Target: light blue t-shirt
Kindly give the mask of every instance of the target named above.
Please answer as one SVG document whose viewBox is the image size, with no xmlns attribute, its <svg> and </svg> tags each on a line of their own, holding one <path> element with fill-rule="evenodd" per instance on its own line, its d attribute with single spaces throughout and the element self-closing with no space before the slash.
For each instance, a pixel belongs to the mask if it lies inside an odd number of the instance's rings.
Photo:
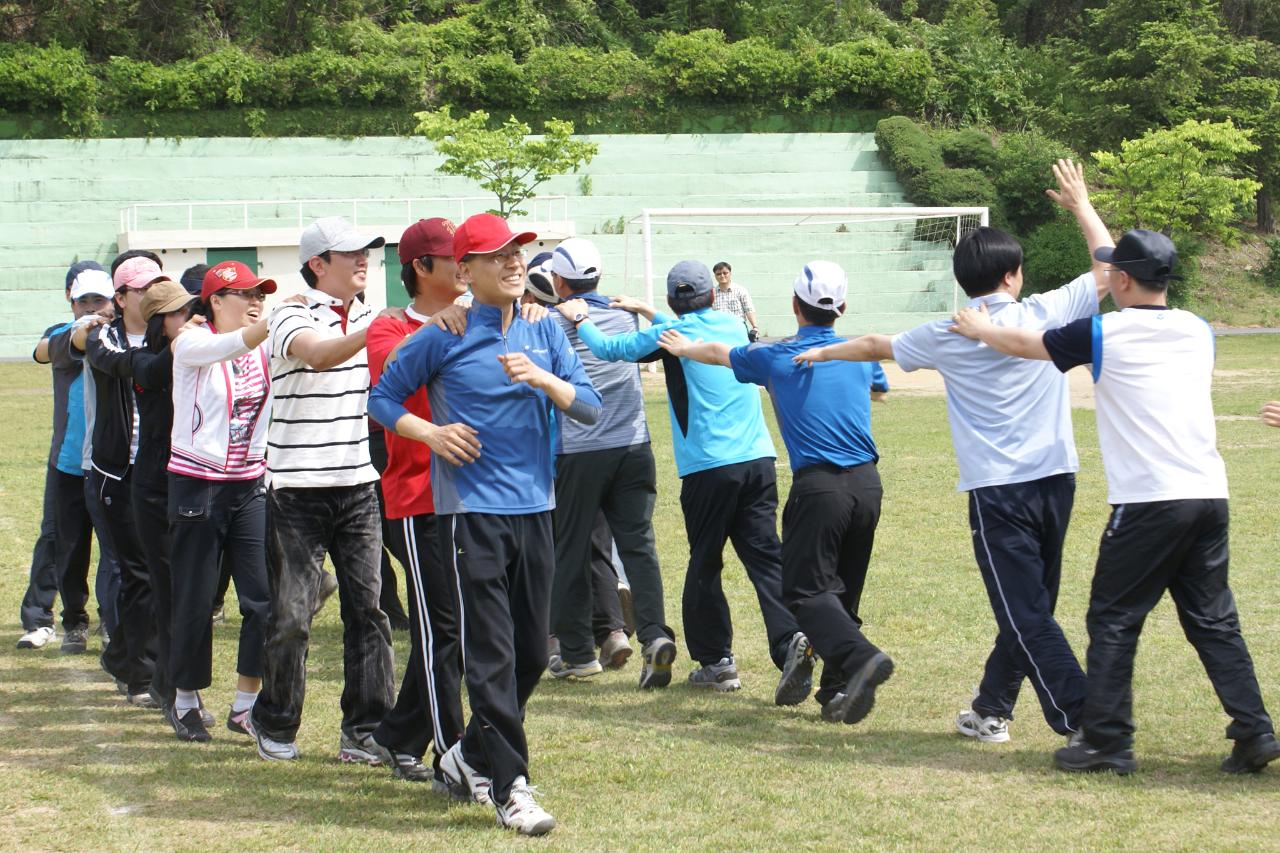
<svg viewBox="0 0 1280 853">
<path fill-rule="evenodd" d="M 957 491 L 1029 481 L 1078 470 L 1079 462 L 1073 439 L 1068 381 L 1050 361 L 1030 360 L 1004 355 L 985 345 L 948 331 L 950 319 L 927 323 L 893 337 L 892 345 L 895 361 L 905 372 L 925 368 L 938 370 L 944 378 L 948 414 L 960 476 Z M 1006 293 L 988 294 L 968 301 L 971 308 L 986 303 L 994 325 L 1038 330 L 1052 329 L 1097 313 L 1098 301 L 1094 276 L 1089 272 L 1059 289 L 1018 301 Z"/>
</svg>

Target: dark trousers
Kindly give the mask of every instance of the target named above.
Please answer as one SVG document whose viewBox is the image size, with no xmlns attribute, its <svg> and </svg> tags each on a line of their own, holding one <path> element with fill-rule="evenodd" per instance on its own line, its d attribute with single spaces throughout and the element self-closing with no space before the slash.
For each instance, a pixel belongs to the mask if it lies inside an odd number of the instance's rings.
<svg viewBox="0 0 1280 853">
<path fill-rule="evenodd" d="M 387 542 L 397 560 L 406 568 L 410 629 L 410 653 L 396 704 L 373 734 L 376 741 L 392 749 L 422 758 L 430 741 L 434 744 L 435 762 L 463 736 L 464 724 L 461 698 L 462 661 L 456 601 L 456 583 L 451 566 L 446 568 L 436 516 L 430 514 L 393 520 L 388 524 L 391 535 Z"/>
<path fill-rule="evenodd" d="M 169 704 L 174 702 L 174 687 L 168 671 L 170 656 L 171 579 L 170 570 L 170 556 L 171 544 L 167 489 L 159 489 L 145 485 L 136 480 L 132 483 L 131 502 L 139 543 L 148 567 L 154 622 L 156 661 L 152 682 L 153 691 Z"/>
<path fill-rule="evenodd" d="M 95 576 L 94 591 L 101 626 L 109 636 L 114 636 L 118 630 L 119 618 L 117 606 L 121 581 L 121 571 L 107 525 L 100 494 L 92 476 L 87 471 L 82 480 L 83 503 L 98 542 L 99 559 Z"/>
<path fill-rule="evenodd" d="M 545 512 L 525 515 L 459 514 L 441 517 L 445 551 L 451 557 L 459 588 L 466 685 L 472 714 L 461 743 L 464 758 L 474 769 L 492 779 L 492 797 L 504 803 L 517 776 L 529 777 L 528 749 L 523 722 L 525 706 L 547 663 L 548 607 L 555 560 L 552 513 Z"/>
<path fill-rule="evenodd" d="M 266 496 L 268 581 L 271 605 L 266 634 L 262 690 L 254 706 L 253 721 L 273 741 L 292 742 L 301 723 L 312 612 L 317 601 L 326 553 L 332 558 L 338 585 L 343 632 L 344 683 L 341 698 L 342 728 L 358 739 L 370 734 L 393 705 L 394 670 L 389 622 L 379 606 L 380 581 L 381 522 L 373 483 L 345 487 L 269 489 Z"/>
<path fill-rule="evenodd" d="M 403 623 L 407 616 L 398 594 L 398 581 L 395 569 L 388 555 L 388 544 L 391 540 L 393 523 L 386 518 L 385 502 L 380 479 L 375 484 L 382 526 L 382 535 L 384 546 L 381 553 L 380 570 L 382 585 L 380 599 L 380 606 L 390 621 Z M 380 477 L 386 467 L 388 459 L 386 448 L 384 429 L 375 426 L 370 420 L 369 431 L 369 448 L 371 461 Z"/>
<path fill-rule="evenodd" d="M 1058 596 L 1063 548 L 1075 492 L 1075 474 L 1063 474 L 1028 482 L 986 487 L 969 491 L 969 512 L 975 555 L 999 629 L 972 707 L 978 714 L 1011 719 L 1023 678 L 1030 678 L 1047 723 L 1056 732 L 1064 735 L 1077 730 L 1087 682 L 1075 655 L 1054 616 Z"/>
<path fill-rule="evenodd" d="M 58 581 L 58 592 L 62 602 L 62 623 L 65 630 L 88 625 L 88 573 L 91 556 L 93 526 L 85 504 L 84 477 L 54 470 L 57 540 L 55 547 L 55 564 Z"/>
<path fill-rule="evenodd" d="M 782 559 L 782 588 L 785 602 L 823 663 L 819 701 L 829 700 L 879 649 L 862 634 L 859 609 L 880 512 L 882 489 L 878 471 L 872 462 L 846 469 L 824 463 L 796 470 L 783 515 Z"/>
<path fill-rule="evenodd" d="M 212 614 L 224 563 L 234 580 L 242 618 L 236 672 L 250 678 L 262 677 L 265 634 L 270 608 L 266 560 L 266 491 L 261 478 L 242 481 L 211 481 L 170 473 L 167 513 L 172 533 L 172 574 L 171 653 L 167 660 L 173 686 L 187 691 L 208 688 L 212 679 Z"/>
<path fill-rule="evenodd" d="M 731 655 L 733 634 L 729 607 L 722 588 L 723 550 L 727 539 L 731 542 L 755 589 L 774 663 L 782 668 L 787 644 L 800 627 L 783 602 L 781 553 L 776 524 L 777 498 L 775 461 L 771 457 L 700 471 L 682 478 L 681 499 L 690 552 L 683 593 L 683 623 L 690 656 L 705 666 Z"/>
<path fill-rule="evenodd" d="M 57 469 L 50 463 L 46 470 L 42 515 L 39 535 L 33 549 L 28 586 L 20 607 L 20 619 L 25 633 L 40 627 L 52 627 L 54 623 L 52 608 L 58 591 L 58 578 L 55 553 L 57 540 L 56 485 Z"/>
<path fill-rule="evenodd" d="M 149 570 L 139 538 L 132 509 L 130 475 L 118 480 L 106 476 L 95 470 L 88 475 L 100 502 L 107 532 L 121 571 L 121 578 L 117 606 L 119 623 L 103 656 L 103 661 L 108 672 L 127 684 L 131 693 L 145 692 L 151 686 L 156 658 L 155 618 Z"/>
<path fill-rule="evenodd" d="M 1225 711 L 1233 719 L 1226 731 L 1227 738 L 1240 740 L 1275 731 L 1264 705 L 1249 653 L 1242 637 L 1236 606 L 1228 581 L 1228 501 L 1203 499 L 1148 502 L 1114 506 L 1100 545 L 1086 621 L 1090 638 L 1087 656 L 1088 687 L 1081 721 L 1088 743 L 1104 751 L 1128 749 L 1133 743 L 1132 675 L 1137 643 L 1145 618 L 1168 589 L 1185 635 L 1196 651 Z"/>
<path fill-rule="evenodd" d="M 638 638 L 645 644 L 674 634 L 665 622 L 662 582 L 652 524 L 652 513 L 656 498 L 656 468 L 649 442 L 626 447 L 560 455 L 556 462 L 555 573 L 551 596 L 551 626 L 560 643 L 562 658 L 569 663 L 584 663 L 594 660 L 592 557 L 592 534 L 598 512 L 603 513 L 631 585 Z"/>
<path fill-rule="evenodd" d="M 591 533 L 591 583 L 592 603 L 591 628 L 596 646 L 602 646 L 614 631 L 625 630 L 625 622 L 618 594 L 618 578 L 614 568 L 614 547 L 612 535 L 603 512 L 598 512 Z"/>
</svg>

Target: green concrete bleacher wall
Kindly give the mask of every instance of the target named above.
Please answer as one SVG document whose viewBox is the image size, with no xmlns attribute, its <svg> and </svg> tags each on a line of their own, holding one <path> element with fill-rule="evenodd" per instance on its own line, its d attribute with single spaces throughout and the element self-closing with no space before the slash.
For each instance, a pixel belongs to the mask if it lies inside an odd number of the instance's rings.
<svg viewBox="0 0 1280 853">
<path fill-rule="evenodd" d="M 43 328 L 68 315 L 62 289 L 66 267 L 75 260 L 95 259 L 105 264 L 114 256 L 121 209 L 137 203 L 162 202 L 453 197 L 484 195 L 471 181 L 436 174 L 440 159 L 422 138 L 363 138 L 30 140 L 0 142 L 0 357 L 26 357 Z M 618 227 L 647 207 L 731 207 L 906 206 L 900 186 L 878 157 L 871 134 L 595 135 L 600 154 L 578 174 L 553 178 L 539 193 L 568 196 L 568 214 L 578 234 L 599 242 L 606 270 L 602 291 L 644 294 L 641 241 L 635 225 L 620 235 Z M 665 269 L 681 258 L 731 261 L 737 280 L 749 286 L 767 332 L 783 335 L 793 327 L 789 305 L 790 283 L 805 260 L 829 256 L 839 261 L 859 236 L 830 227 L 819 233 L 775 229 L 726 232 L 703 226 L 662 232 L 654 241 L 653 253 L 659 298 Z M 849 261 L 851 315 L 841 322 L 841 332 L 898 330 L 951 309 L 953 290 L 947 253 L 920 248 L 905 265 L 895 257 Z M 191 261 L 178 250 L 165 258 L 166 270 L 179 272 Z M 402 226 L 392 205 L 381 224 Z M 377 215 L 360 222 L 362 229 L 378 231 Z"/>
</svg>

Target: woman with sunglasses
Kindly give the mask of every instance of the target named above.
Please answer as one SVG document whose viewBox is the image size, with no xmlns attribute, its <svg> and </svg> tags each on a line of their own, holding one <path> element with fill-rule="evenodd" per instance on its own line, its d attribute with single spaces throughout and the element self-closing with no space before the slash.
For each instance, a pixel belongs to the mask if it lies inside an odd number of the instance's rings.
<svg viewBox="0 0 1280 853">
<path fill-rule="evenodd" d="M 174 414 L 169 465 L 169 516 L 171 524 L 172 630 L 169 664 L 175 698 L 171 721 L 180 740 L 209 741 L 210 735 L 200 716 L 196 691 L 209 687 L 212 677 L 212 610 L 224 558 L 234 580 L 241 613 L 236 692 L 226 724 L 230 731 L 251 736 L 247 720 L 262 677 L 264 633 L 269 607 L 265 546 L 265 451 L 270 408 L 270 378 L 268 370 L 266 295 L 276 291 L 275 281 L 257 278 L 245 263 L 226 261 L 210 268 L 203 279 L 199 312 L 208 323 L 184 334 L 173 345 L 173 392 Z"/>
</svg>

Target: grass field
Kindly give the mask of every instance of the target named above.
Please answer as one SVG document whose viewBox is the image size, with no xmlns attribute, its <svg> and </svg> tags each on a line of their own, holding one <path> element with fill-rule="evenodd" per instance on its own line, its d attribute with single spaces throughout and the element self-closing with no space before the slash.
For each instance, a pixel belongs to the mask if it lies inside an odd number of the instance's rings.
<svg viewBox="0 0 1280 853">
<path fill-rule="evenodd" d="M 863 609 L 868 636 L 896 658 L 897 670 L 865 723 L 852 727 L 823 724 L 813 701 L 785 710 L 771 704 L 777 673 L 769 662 L 753 594 L 736 559 L 729 554 L 724 581 L 734 611 L 743 692 L 710 697 L 681 684 L 689 665 L 682 646 L 674 685 L 664 692 L 638 693 L 636 663 L 587 685 L 543 682 L 527 709 L 534 781 L 561 827 L 544 840 L 518 839 L 495 828 L 492 810 L 452 803 L 379 770 L 337 763 L 341 650 L 337 606 L 325 608 L 314 632 L 300 761 L 286 766 L 260 762 L 248 742 L 218 728 L 208 746 L 177 743 L 158 713 L 127 708 L 90 656 L 61 657 L 56 649 L 17 652 L 18 611 L 38 520 L 51 399 L 46 371 L 30 365 L 1 365 L 0 386 L 8 451 L 0 464 L 0 849 L 476 849 L 527 844 L 566 849 L 762 848 L 1095 849 L 1280 849 L 1280 767 L 1248 779 L 1220 775 L 1225 718 L 1166 598 L 1146 623 L 1135 680 L 1139 773 L 1127 778 L 1068 776 L 1052 770 L 1050 753 L 1062 743 L 1045 725 L 1028 686 L 1005 745 L 970 743 L 954 734 L 952 721 L 969 699 L 994 634 L 994 622 L 970 550 L 964 497 L 953 492 L 956 474 L 941 397 L 902 393 L 873 411 L 886 498 Z M 1216 395 L 1220 443 L 1233 485 L 1233 583 L 1265 697 L 1280 711 L 1280 516 L 1274 508 L 1280 477 L 1280 430 L 1266 430 L 1255 417 L 1261 401 L 1280 397 L 1280 336 L 1220 338 Z M 1095 546 L 1108 509 L 1092 411 L 1075 411 L 1082 468 L 1064 569 L 1059 619 L 1081 658 L 1086 647 L 1083 620 Z M 650 421 L 659 467 L 658 540 L 666 582 L 668 619 L 679 630 L 679 594 L 687 553 L 664 401 L 657 386 L 650 392 Z M 237 616 L 216 630 L 215 684 L 205 699 L 220 718 L 231 698 Z M 397 635 L 397 661 L 405 660 L 404 635 Z M 784 495 L 790 479 L 783 465 L 778 473 Z"/>
</svg>

